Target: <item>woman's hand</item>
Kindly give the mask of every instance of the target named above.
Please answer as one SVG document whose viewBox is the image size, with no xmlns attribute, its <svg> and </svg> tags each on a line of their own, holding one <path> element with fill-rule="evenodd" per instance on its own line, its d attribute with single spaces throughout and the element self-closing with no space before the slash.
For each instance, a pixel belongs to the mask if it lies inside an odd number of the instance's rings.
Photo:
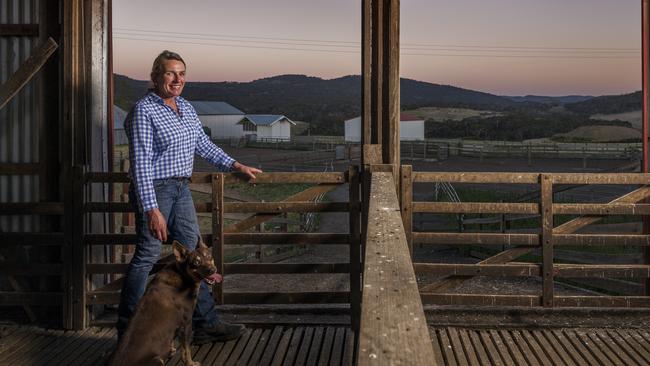
<svg viewBox="0 0 650 366">
<path fill-rule="evenodd" d="M 152 235 L 163 243 L 167 241 L 167 228 L 166 221 L 164 217 L 158 208 L 155 208 L 147 212 L 148 220 L 148 227 Z"/>
<path fill-rule="evenodd" d="M 263 173 L 262 170 L 252 167 L 247 166 L 236 161 L 232 166 L 233 170 L 237 171 L 247 176 L 251 179 L 255 179 L 256 178 L 255 174 L 262 173 Z"/>
</svg>

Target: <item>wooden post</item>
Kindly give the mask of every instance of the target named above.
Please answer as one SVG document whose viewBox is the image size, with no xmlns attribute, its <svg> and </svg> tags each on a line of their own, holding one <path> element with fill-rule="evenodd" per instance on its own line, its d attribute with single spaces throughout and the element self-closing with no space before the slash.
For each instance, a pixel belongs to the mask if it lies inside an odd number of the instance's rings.
<svg viewBox="0 0 650 366">
<path fill-rule="evenodd" d="M 401 181 L 400 185 L 401 191 L 400 199 L 401 213 L 408 247 L 412 257 L 413 256 L 412 233 L 413 222 L 412 213 L 412 190 L 413 186 L 412 171 L 412 165 L 402 165 L 400 177 Z"/>
<path fill-rule="evenodd" d="M 384 76 L 383 103 L 384 108 L 382 122 L 382 149 L 383 163 L 399 166 L 400 162 L 400 80 L 399 71 L 400 47 L 399 40 L 400 0 L 383 0 L 385 4 L 383 16 L 384 25 L 383 34 L 384 39 L 383 44 L 384 49 L 383 56 L 383 72 Z M 399 184 L 397 179 L 395 184 Z"/>
<path fill-rule="evenodd" d="M 370 107 L 371 115 L 370 122 L 371 126 L 370 133 L 371 140 L 364 143 L 366 144 L 382 144 L 383 107 L 384 108 L 382 99 L 383 81 L 384 76 L 381 64 L 383 63 L 384 41 L 382 35 L 384 24 L 383 20 L 384 4 L 384 0 L 372 0 L 371 3 L 372 8 L 371 13 L 372 17 L 371 34 L 371 49 L 372 53 L 371 70 L 371 109 Z M 367 161 L 363 164 L 369 164 Z"/>
<path fill-rule="evenodd" d="M 69 269 L 66 292 L 66 306 L 70 319 L 66 322 L 70 328 L 77 330 L 84 329 L 88 324 L 86 304 L 87 281 L 86 274 L 86 247 L 84 243 L 84 229 L 85 219 L 84 209 L 86 192 L 84 178 L 84 169 L 80 166 L 73 166 L 71 187 L 72 189 L 71 195 L 68 199 L 66 208 L 71 208 L 65 213 L 71 220 L 66 220 L 66 224 L 69 241 L 65 243 L 68 248 L 67 253 L 69 260 L 67 265 Z"/>
<path fill-rule="evenodd" d="M 542 227 L 543 284 L 542 300 L 544 307 L 554 307 L 554 284 L 553 261 L 554 256 L 553 239 L 553 183 L 552 176 L 547 174 L 540 175 L 541 183 L 541 203 Z"/>
<path fill-rule="evenodd" d="M 372 139 L 371 132 L 372 128 L 371 119 L 373 117 L 371 109 L 372 101 L 372 63 L 373 51 L 371 46 L 373 41 L 372 36 L 372 27 L 373 19 L 371 16 L 372 7 L 371 0 L 362 0 L 362 28 L 361 32 L 362 36 L 362 98 L 361 124 L 362 128 L 361 135 L 361 146 L 372 143 Z M 361 166 L 364 166 L 365 163 L 362 159 Z"/>
<path fill-rule="evenodd" d="M 212 247 L 213 257 L 218 270 L 222 275 L 225 282 L 224 250 L 223 246 L 224 240 L 224 173 L 216 173 L 211 175 L 212 191 Z M 213 296 L 218 305 L 224 304 L 223 283 L 215 283 L 213 287 Z"/>
<path fill-rule="evenodd" d="M 350 296 L 351 318 L 351 325 L 353 330 L 358 334 L 361 314 L 361 275 L 362 271 L 361 266 L 361 234 L 360 211 L 360 199 L 359 170 L 358 166 L 350 166 L 348 170 L 349 198 L 349 219 L 350 245 L 349 249 L 350 267 Z"/>
</svg>

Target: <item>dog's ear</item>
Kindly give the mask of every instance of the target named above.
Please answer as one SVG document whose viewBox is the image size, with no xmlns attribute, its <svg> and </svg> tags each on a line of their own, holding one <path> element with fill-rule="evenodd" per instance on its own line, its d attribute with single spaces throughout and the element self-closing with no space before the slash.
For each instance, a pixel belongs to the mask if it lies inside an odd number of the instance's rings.
<svg viewBox="0 0 650 366">
<path fill-rule="evenodd" d="M 176 261 L 180 262 L 184 261 L 187 256 L 188 252 L 188 249 L 177 241 L 175 240 L 174 240 L 172 245 L 173 249 L 173 253 L 176 260 Z"/>
<path fill-rule="evenodd" d="M 203 241 L 200 235 L 199 234 L 197 244 L 197 248 L 201 248 L 206 249 L 208 248 L 206 244 Z"/>
</svg>

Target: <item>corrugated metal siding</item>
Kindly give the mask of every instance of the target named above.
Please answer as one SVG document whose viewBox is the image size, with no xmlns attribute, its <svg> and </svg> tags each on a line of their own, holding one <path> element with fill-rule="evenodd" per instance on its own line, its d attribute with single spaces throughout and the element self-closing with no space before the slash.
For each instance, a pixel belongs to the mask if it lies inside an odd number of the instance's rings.
<svg viewBox="0 0 650 366">
<path fill-rule="evenodd" d="M 38 161 L 38 118 L 35 87 L 33 80 L 0 111 L 0 162 L 11 163 L 34 163 Z M 29 56 L 31 51 L 38 43 L 38 38 L 20 37 L 1 37 L 0 42 L 0 84 L 5 82 Z M 29 202 L 38 200 L 38 182 L 36 176 L 0 176 L 0 202 Z M 9 24 L 29 24 L 38 23 L 38 5 L 36 0 L 0 0 L 0 23 Z M 35 218 L 30 216 L 0 217 L 0 231 L 31 231 L 37 229 L 37 223 Z"/>
</svg>

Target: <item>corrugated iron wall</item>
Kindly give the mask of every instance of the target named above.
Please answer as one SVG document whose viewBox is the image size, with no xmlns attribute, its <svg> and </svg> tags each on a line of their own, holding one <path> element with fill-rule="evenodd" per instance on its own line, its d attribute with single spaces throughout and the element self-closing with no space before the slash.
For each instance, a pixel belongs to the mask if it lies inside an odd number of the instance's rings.
<svg viewBox="0 0 650 366">
<path fill-rule="evenodd" d="M 39 154 L 38 129 L 40 116 L 37 108 L 36 77 L 21 90 L 5 107 L 0 110 L 0 163 L 37 163 Z M 29 56 L 31 51 L 38 43 L 38 37 L 0 37 L 0 84 L 4 83 Z M 38 201 L 38 176 L 15 175 L 13 176 L 0 176 L 0 202 L 31 202 Z M 7 24 L 38 24 L 38 0 L 0 0 L 0 23 Z M 16 216 L 10 217 L 0 216 L 0 231 L 37 231 L 37 218 L 33 216 Z"/>
</svg>

